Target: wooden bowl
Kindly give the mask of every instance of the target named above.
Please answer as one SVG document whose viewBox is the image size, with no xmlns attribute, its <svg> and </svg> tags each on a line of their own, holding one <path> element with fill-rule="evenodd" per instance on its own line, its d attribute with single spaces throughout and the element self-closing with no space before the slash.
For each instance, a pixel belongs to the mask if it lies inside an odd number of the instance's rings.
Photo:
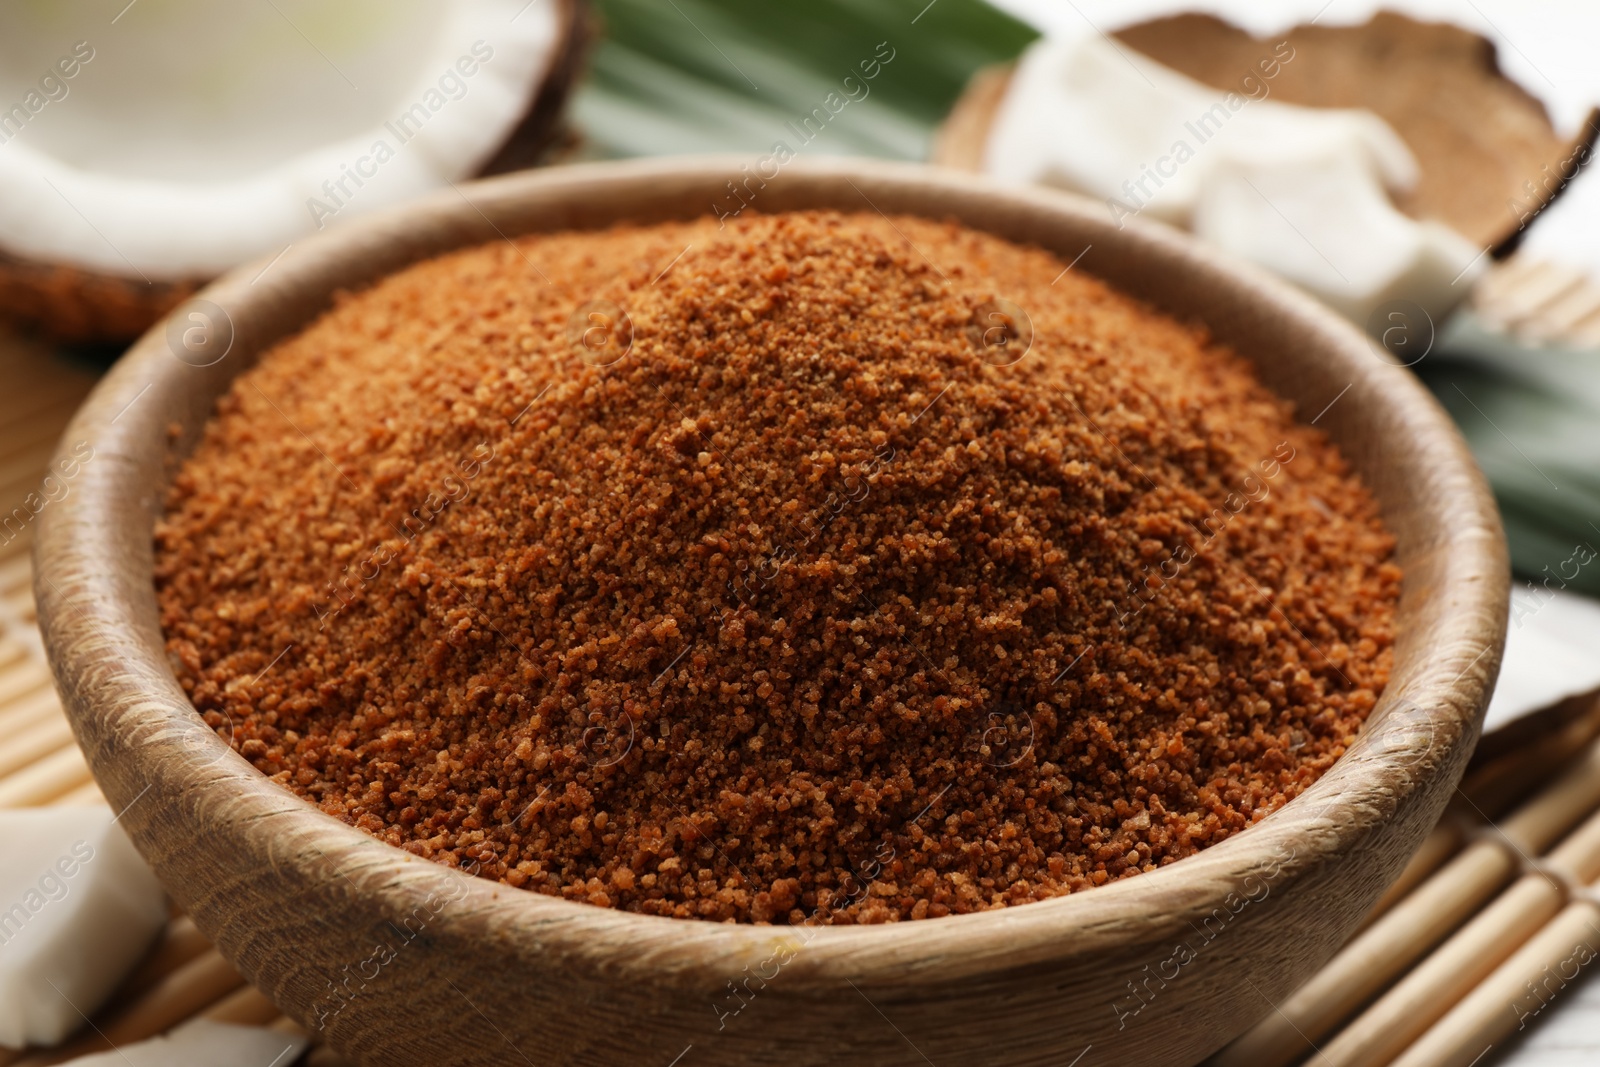
<svg viewBox="0 0 1600 1067">
<path fill-rule="evenodd" d="M 759 210 L 838 208 L 951 218 L 1015 241 L 1034 243 L 1181 318 L 1202 320 L 1330 434 L 1376 494 L 1405 572 L 1393 680 L 1361 738 L 1311 790 L 1256 826 L 1190 859 L 1091 891 L 992 912 L 871 927 L 760 927 L 640 916 L 512 889 L 423 861 L 327 816 L 263 777 L 199 720 L 167 665 L 152 586 L 152 529 L 169 477 L 234 375 L 328 306 L 334 290 L 362 286 L 421 258 L 511 234 L 693 217 L 723 205 L 745 159 L 691 159 L 561 168 L 485 181 L 355 223 L 225 277 L 145 336 L 106 377 L 63 438 L 94 447 L 68 495 L 42 512 L 36 550 L 38 611 L 62 696 L 97 779 L 134 841 L 199 928 L 277 1005 L 349 1057 L 371 1064 L 745 1065 L 1194 1063 L 1244 1029 L 1333 954 L 1431 828 L 1466 765 L 1499 660 L 1507 614 L 1508 564 L 1494 505 L 1461 439 L 1431 396 L 1341 319 L 1286 286 L 1157 225 L 1112 226 L 1101 205 L 1056 193 L 1007 190 L 936 168 L 843 161 L 790 164 L 755 195 Z M 183 347 L 186 328 L 218 331 L 202 360 Z"/>
</svg>

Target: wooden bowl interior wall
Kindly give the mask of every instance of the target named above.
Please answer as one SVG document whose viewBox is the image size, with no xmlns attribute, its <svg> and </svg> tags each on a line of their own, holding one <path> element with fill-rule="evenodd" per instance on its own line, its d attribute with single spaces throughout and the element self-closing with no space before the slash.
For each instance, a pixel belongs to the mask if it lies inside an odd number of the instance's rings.
<svg viewBox="0 0 1600 1067">
<path fill-rule="evenodd" d="M 690 1044 L 696 1064 L 822 1064 L 865 1054 L 893 1062 L 1067 1063 L 1088 1045 L 1135 1063 L 1192 1064 L 1238 1033 L 1329 956 L 1399 870 L 1440 813 L 1469 758 L 1504 640 L 1507 588 L 1505 549 L 1491 498 L 1447 416 L 1408 374 L 1384 362 L 1354 328 L 1278 281 L 1220 259 L 1185 237 L 1155 225 L 1113 226 L 1099 205 L 1057 193 L 1010 191 L 931 168 L 856 162 L 794 163 L 758 193 L 757 210 L 832 208 L 952 218 L 1012 240 L 1035 244 L 1182 319 L 1199 320 L 1257 365 L 1265 381 L 1328 432 L 1377 496 L 1406 574 L 1393 681 L 1360 740 L 1311 790 L 1251 830 L 1165 869 L 1080 894 L 992 912 L 871 928 L 781 928 L 710 924 L 626 914 L 490 884 L 418 859 L 326 816 L 263 778 L 196 717 L 166 662 L 151 582 L 151 531 L 166 484 L 235 374 L 327 307 L 333 290 L 357 288 L 421 258 L 508 235 L 707 215 L 744 159 L 688 159 L 569 168 L 484 181 L 328 232 L 273 264 L 245 266 L 199 295 L 231 322 L 231 348 L 217 364 L 198 368 L 175 358 L 167 324 L 157 325 L 110 373 L 63 438 L 92 442 L 96 452 L 74 493 L 42 515 L 36 558 L 41 621 L 64 700 L 101 787 L 172 893 L 225 955 L 282 1008 L 364 1063 L 471 1064 L 516 1060 L 511 1046 L 544 1061 L 584 1064 L 670 1062 Z M 737 1019 L 725 1017 L 730 985 L 772 968 Z M 1150 979 L 1182 943 L 1202 947 L 1171 976 Z M 1226 936 L 1198 934 L 1222 914 Z"/>
</svg>

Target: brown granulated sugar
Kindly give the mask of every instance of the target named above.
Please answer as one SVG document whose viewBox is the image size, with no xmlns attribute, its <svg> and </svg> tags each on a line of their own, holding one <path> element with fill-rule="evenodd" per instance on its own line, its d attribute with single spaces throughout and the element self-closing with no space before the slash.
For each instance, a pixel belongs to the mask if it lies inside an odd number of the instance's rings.
<svg viewBox="0 0 1600 1067">
<path fill-rule="evenodd" d="M 262 772 L 332 815 L 415 854 L 538 892 L 656 915 L 735 921 L 873 923 L 1018 905 L 1154 870 L 1247 828 L 1309 786 L 1350 744 L 1388 678 L 1399 575 L 1372 499 L 1319 431 L 1301 425 L 1229 350 L 1042 252 L 948 224 L 863 214 L 801 213 L 526 237 L 420 263 L 350 296 L 237 380 L 176 480 L 156 535 L 158 592 L 171 661 L 196 708 Z"/>
</svg>

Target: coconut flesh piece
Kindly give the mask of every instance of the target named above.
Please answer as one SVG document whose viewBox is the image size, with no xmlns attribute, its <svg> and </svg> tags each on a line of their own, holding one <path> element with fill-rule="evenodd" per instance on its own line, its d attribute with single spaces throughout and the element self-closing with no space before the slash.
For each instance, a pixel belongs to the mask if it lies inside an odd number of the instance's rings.
<svg viewBox="0 0 1600 1067">
<path fill-rule="evenodd" d="M 517 127 L 555 57 L 563 27 L 555 0 L 350 0 L 336 4 L 296 0 L 219 5 L 189 0 L 143 0 L 110 21 L 104 3 L 67 0 L 11 10 L 0 38 L 0 252 L 149 282 L 210 276 L 257 256 L 273 255 L 317 229 L 476 174 Z"/>
<path fill-rule="evenodd" d="M 0 839 L 6 842 L 8 859 L 0 868 L 0 1047 L 56 1044 L 81 1025 L 85 1017 L 101 1005 L 148 949 L 167 920 L 166 898 L 161 887 L 105 805 L 0 810 Z"/>
<path fill-rule="evenodd" d="M 1218 166 L 1205 184 L 1190 220 L 1193 233 L 1221 249 L 1264 266 L 1314 293 L 1344 315 L 1381 335 L 1393 329 L 1394 337 L 1385 343 L 1396 361 L 1411 362 L 1404 346 L 1413 343 L 1417 360 L 1427 353 L 1422 322 L 1410 322 L 1408 304 L 1420 306 L 1436 324 L 1466 295 L 1482 261 L 1482 251 L 1439 221 L 1410 219 L 1396 209 L 1365 158 L 1347 152 L 1321 147 L 1256 164 L 1233 158 Z"/>
<path fill-rule="evenodd" d="M 1403 140 L 1381 118 L 1365 110 L 1299 107 L 1266 99 L 1271 78 L 1258 78 L 1259 98 L 1213 89 L 1093 33 L 1040 40 L 1024 53 L 997 109 L 983 149 L 984 171 L 1009 184 L 1051 184 L 1102 199 L 1114 222 L 1142 215 L 1175 224 L 1294 281 L 1361 324 L 1395 299 L 1413 301 L 1438 322 L 1466 295 L 1481 264 L 1480 251 L 1444 225 L 1414 221 L 1396 208 L 1389 194 L 1405 192 L 1417 181 L 1418 163 Z"/>
</svg>

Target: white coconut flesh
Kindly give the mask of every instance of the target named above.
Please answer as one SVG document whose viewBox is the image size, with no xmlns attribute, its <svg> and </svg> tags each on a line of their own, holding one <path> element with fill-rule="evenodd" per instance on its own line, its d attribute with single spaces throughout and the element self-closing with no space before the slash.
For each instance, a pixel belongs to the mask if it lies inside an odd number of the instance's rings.
<svg viewBox="0 0 1600 1067">
<path fill-rule="evenodd" d="M 5 810 L 0 813 L 0 839 L 6 843 L 6 859 L 0 866 L 0 1048 L 57 1043 L 81 1026 L 86 1013 L 94 1013 L 144 955 L 169 914 L 162 888 L 105 805 Z"/>
<path fill-rule="evenodd" d="M 234 0 L 226 4 L 180 0 L 41 0 L 8 5 L 0 32 L 0 252 L 150 282 L 211 276 L 252 258 L 274 254 L 322 228 L 476 174 L 526 114 L 559 49 L 563 21 L 557 0 Z"/>
<path fill-rule="evenodd" d="M 1308 290 L 1353 320 L 1383 333 L 1398 302 L 1419 307 L 1437 322 L 1465 297 L 1485 258 L 1468 240 L 1439 223 L 1414 221 L 1396 207 L 1389 194 L 1409 189 L 1417 179 L 1420 166 L 1405 142 L 1381 117 L 1366 111 L 1288 105 L 1268 98 L 1281 63 L 1270 54 L 1236 93 L 1211 88 L 1086 29 L 1036 42 L 1023 54 L 989 131 L 984 158 L 985 171 L 1009 184 L 1043 183 L 1064 187 L 1101 199 L 1115 224 L 1141 214 L 1188 228 L 1214 246 L 1268 268 Z"/>
</svg>

